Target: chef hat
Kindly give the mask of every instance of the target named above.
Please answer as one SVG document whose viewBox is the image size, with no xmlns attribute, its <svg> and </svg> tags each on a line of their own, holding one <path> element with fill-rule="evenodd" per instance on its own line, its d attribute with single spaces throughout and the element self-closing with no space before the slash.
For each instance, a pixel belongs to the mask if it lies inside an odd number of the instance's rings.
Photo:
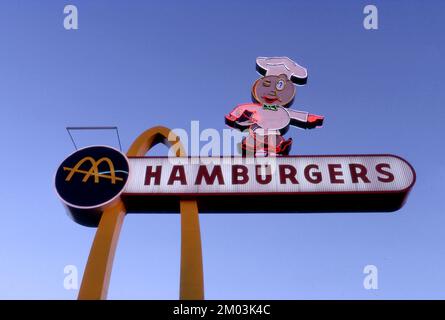
<svg viewBox="0 0 445 320">
<path fill-rule="evenodd" d="M 300 85 L 306 84 L 307 80 L 307 70 L 303 67 L 299 65 L 287 57 L 258 57 L 256 60 L 256 68 L 259 73 L 265 76 L 272 75 L 278 75 L 283 74 L 287 75 L 288 79 L 294 83 Z"/>
</svg>

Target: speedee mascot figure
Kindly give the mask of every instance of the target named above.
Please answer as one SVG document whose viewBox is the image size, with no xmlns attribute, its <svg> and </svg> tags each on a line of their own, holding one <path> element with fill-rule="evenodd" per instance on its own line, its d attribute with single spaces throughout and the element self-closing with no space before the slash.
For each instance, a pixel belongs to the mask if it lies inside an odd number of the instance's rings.
<svg viewBox="0 0 445 320">
<path fill-rule="evenodd" d="M 243 155 L 267 156 L 288 155 L 292 144 L 292 137 L 287 140 L 282 136 L 288 131 L 290 125 L 305 129 L 320 127 L 323 123 L 324 117 L 311 114 L 307 112 L 294 110 L 289 108 L 293 102 L 296 91 L 295 85 L 305 85 L 307 80 L 307 70 L 287 57 L 258 57 L 256 61 L 257 71 L 264 76 L 256 80 L 252 88 L 252 98 L 255 103 L 247 103 L 236 106 L 229 114 L 225 116 L 226 124 L 233 128 L 241 130 L 249 129 L 249 135 L 242 140 L 241 147 Z"/>
</svg>

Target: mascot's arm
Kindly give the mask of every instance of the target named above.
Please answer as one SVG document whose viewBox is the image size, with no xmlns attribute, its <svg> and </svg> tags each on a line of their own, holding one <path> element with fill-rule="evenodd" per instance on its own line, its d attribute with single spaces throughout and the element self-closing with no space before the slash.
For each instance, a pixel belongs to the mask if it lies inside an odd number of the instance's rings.
<svg viewBox="0 0 445 320">
<path fill-rule="evenodd" d="M 306 129 L 311 129 L 319 127 L 321 127 L 323 123 L 324 119 L 324 117 L 322 116 L 310 114 L 307 112 L 294 110 L 292 109 L 287 109 L 291 119 L 291 125 L 301 128 Z"/>
<path fill-rule="evenodd" d="M 229 126 L 233 128 L 243 129 L 250 126 L 255 123 L 253 116 L 261 106 L 260 104 L 252 103 L 245 103 L 247 104 L 242 104 L 235 107 L 230 113 L 225 116 L 225 123 Z"/>
</svg>

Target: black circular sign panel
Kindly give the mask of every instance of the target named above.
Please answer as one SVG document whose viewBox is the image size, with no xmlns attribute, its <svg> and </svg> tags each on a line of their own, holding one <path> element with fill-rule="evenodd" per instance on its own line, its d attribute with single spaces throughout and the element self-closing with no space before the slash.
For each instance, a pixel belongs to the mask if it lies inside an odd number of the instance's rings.
<svg viewBox="0 0 445 320">
<path fill-rule="evenodd" d="M 92 146 L 77 151 L 64 160 L 56 172 L 55 183 L 56 190 L 61 199 L 68 205 L 76 208 L 87 209 L 99 207 L 106 204 L 116 198 L 123 190 L 128 179 L 129 171 L 129 166 L 128 161 L 125 155 L 115 149 L 104 146 Z"/>
</svg>

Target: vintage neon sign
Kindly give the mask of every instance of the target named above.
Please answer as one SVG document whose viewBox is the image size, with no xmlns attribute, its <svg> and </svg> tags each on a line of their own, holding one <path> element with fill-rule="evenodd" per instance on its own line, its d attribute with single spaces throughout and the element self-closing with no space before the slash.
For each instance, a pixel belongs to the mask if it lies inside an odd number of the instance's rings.
<svg viewBox="0 0 445 320">
<path fill-rule="evenodd" d="M 288 156 L 292 142 L 282 137 L 291 125 L 306 129 L 320 127 L 325 118 L 307 112 L 288 109 L 295 96 L 295 85 L 306 84 L 307 70 L 286 57 L 257 59 L 257 70 L 265 76 L 257 80 L 252 89 L 253 103 L 238 106 L 224 118 L 226 123 L 233 128 L 248 129 L 248 135 L 241 143 L 242 157 L 187 157 L 180 141 L 168 128 L 155 127 L 141 134 L 133 143 L 126 155 L 112 148 L 104 146 L 92 146 L 77 151 L 65 159 L 57 170 L 55 180 L 56 191 L 73 219 L 82 225 L 98 227 L 82 282 L 79 299 L 102 299 L 106 297 L 115 248 L 125 214 L 133 212 L 181 213 L 181 266 L 180 299 L 204 299 L 201 243 L 198 213 L 245 213 L 352 212 L 386 212 L 398 210 L 403 206 L 415 182 L 416 176 L 414 169 L 406 160 L 394 155 L 379 154 L 367 155 L 340 155 Z M 146 157 L 146 153 L 157 143 L 163 143 L 172 147 L 176 157 Z"/>
</svg>

